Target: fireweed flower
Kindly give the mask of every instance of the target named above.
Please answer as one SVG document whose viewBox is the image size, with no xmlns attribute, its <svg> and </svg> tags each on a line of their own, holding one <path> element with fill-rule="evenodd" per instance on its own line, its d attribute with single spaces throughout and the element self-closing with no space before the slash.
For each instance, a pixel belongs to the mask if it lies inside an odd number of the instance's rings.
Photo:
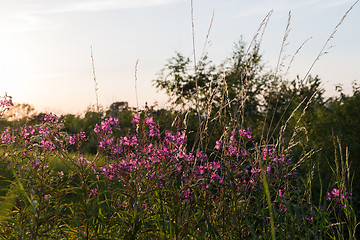
<svg viewBox="0 0 360 240">
<path fill-rule="evenodd" d="M 77 142 L 81 143 L 83 141 L 87 141 L 88 139 L 88 138 L 85 133 L 86 132 L 81 132 L 77 134 L 73 134 L 73 135 L 69 137 L 69 144 L 73 145 Z"/>
<path fill-rule="evenodd" d="M 180 195 L 180 199 L 184 201 L 185 202 L 190 202 L 194 197 L 190 190 L 185 190 L 181 192 Z"/>
<path fill-rule="evenodd" d="M 140 117 L 136 114 L 135 113 L 131 122 L 135 127 L 138 123 L 139 125 Z"/>
<path fill-rule="evenodd" d="M 46 126 L 40 126 L 39 130 L 39 134 L 44 137 L 48 137 L 50 134 L 50 128 Z"/>
<path fill-rule="evenodd" d="M 216 141 L 216 144 L 215 149 L 219 150 L 222 146 L 222 140 L 218 140 L 220 141 Z"/>
<path fill-rule="evenodd" d="M 149 136 L 151 137 L 158 136 L 160 133 L 159 129 L 158 129 L 154 127 L 150 129 Z"/>
<path fill-rule="evenodd" d="M 7 96 L 6 93 L 4 97 L 0 97 L 1 98 L 3 98 L 0 101 L 0 118 L 9 108 L 9 107 L 13 106 L 12 98 Z"/>
<path fill-rule="evenodd" d="M 16 136 L 12 136 L 10 131 L 9 128 L 6 128 L 4 132 L 1 135 L 1 143 L 6 144 L 14 143 L 16 138 Z"/>
<path fill-rule="evenodd" d="M 74 136 L 70 136 L 69 143 L 72 145 L 74 145 L 76 140 L 76 135 L 72 135 Z"/>
<path fill-rule="evenodd" d="M 100 128 L 98 124 L 96 124 L 94 130 L 95 133 L 99 133 L 100 132 Z"/>
<path fill-rule="evenodd" d="M 332 192 L 330 193 L 334 196 L 339 197 L 339 189 L 333 188 Z"/>
<path fill-rule="evenodd" d="M 98 192 L 97 188 L 93 188 L 95 189 L 90 189 L 89 194 L 89 196 L 94 195 L 95 197 L 98 193 Z"/>
<path fill-rule="evenodd" d="M 34 134 L 35 133 L 35 129 L 33 128 L 31 127 L 33 126 L 28 126 L 28 128 L 26 128 L 26 125 L 23 130 L 23 135 L 24 139 L 28 141 L 30 140 L 29 137 L 29 136 Z"/>
<path fill-rule="evenodd" d="M 12 98 L 10 96 L 7 100 L 6 97 L 4 100 L 0 100 L 0 107 L 8 107 L 13 106 Z"/>
<path fill-rule="evenodd" d="M 56 123 L 58 123 L 58 116 L 52 113 L 51 113 L 47 115 L 46 114 L 43 120 L 43 122 Z"/>
<path fill-rule="evenodd" d="M 121 203 L 119 201 L 119 205 L 124 208 L 126 208 L 128 205 L 128 203 L 124 201 Z"/>
<path fill-rule="evenodd" d="M 53 142 L 49 141 L 47 141 L 41 140 L 40 144 L 40 148 L 42 148 L 48 150 L 54 150 L 55 148 L 55 146 Z"/>
<path fill-rule="evenodd" d="M 146 119 L 146 123 L 149 127 L 151 129 L 155 127 L 155 123 L 153 119 L 153 117 L 147 117 Z"/>
<path fill-rule="evenodd" d="M 328 191 L 327 196 L 327 200 L 332 201 L 330 200 L 335 200 L 339 201 L 341 199 L 351 198 L 352 197 L 352 193 L 345 192 L 345 194 L 340 194 L 340 190 L 336 188 L 333 188 L 333 189 L 330 194 Z"/>
<path fill-rule="evenodd" d="M 252 137 L 252 131 L 251 133 L 250 128 L 247 128 L 247 130 L 243 129 L 241 129 L 239 130 L 239 134 L 240 136 L 244 136 L 249 139 L 253 138 Z"/>
<path fill-rule="evenodd" d="M 109 117 L 111 118 L 106 118 L 100 123 L 100 127 L 99 124 L 96 124 L 94 130 L 95 133 L 100 133 L 100 132 L 107 135 L 113 133 L 112 126 L 118 124 L 118 120 L 117 118 Z"/>
</svg>

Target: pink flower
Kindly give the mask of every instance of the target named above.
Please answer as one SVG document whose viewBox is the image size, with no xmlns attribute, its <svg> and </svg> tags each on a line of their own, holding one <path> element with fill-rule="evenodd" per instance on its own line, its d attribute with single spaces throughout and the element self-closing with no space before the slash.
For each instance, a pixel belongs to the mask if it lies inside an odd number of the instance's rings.
<svg viewBox="0 0 360 240">
<path fill-rule="evenodd" d="M 40 147 L 45 149 L 48 150 L 54 150 L 55 148 L 55 147 L 54 143 L 50 141 L 46 141 L 42 140 L 40 144 Z"/>
<path fill-rule="evenodd" d="M 97 190 L 95 187 L 94 189 L 90 189 L 89 195 L 92 196 L 90 195 L 94 195 L 94 196 L 98 194 Z"/>
<path fill-rule="evenodd" d="M 282 191 L 283 190 L 279 189 L 278 194 L 278 196 L 282 196 Z"/>
<path fill-rule="evenodd" d="M 97 124 L 96 123 L 94 130 L 95 133 L 99 133 L 100 131 L 99 125 Z"/>
<path fill-rule="evenodd" d="M 339 197 L 339 190 L 335 188 L 333 188 L 332 192 L 331 192 L 333 196 Z"/>
<path fill-rule="evenodd" d="M 5 144 L 14 143 L 16 138 L 15 136 L 12 136 L 10 131 L 9 128 L 5 128 L 7 129 L 1 134 L 1 143 Z"/>
<path fill-rule="evenodd" d="M 136 114 L 134 114 L 133 120 L 131 122 L 134 126 L 138 124 L 140 120 L 140 117 Z"/>
<path fill-rule="evenodd" d="M 74 136 L 70 136 L 69 143 L 73 145 L 75 144 L 76 139 L 76 135 L 72 135 Z"/>
<path fill-rule="evenodd" d="M 332 197 L 331 199 L 331 195 L 328 191 L 327 196 L 327 200 L 330 201 L 331 201 Z"/>
<path fill-rule="evenodd" d="M 152 128 L 151 129 L 155 127 L 155 123 L 153 119 L 153 117 L 147 117 L 146 120 L 146 124 L 150 127 L 148 128 Z"/>
<path fill-rule="evenodd" d="M 215 149 L 219 150 L 222 146 L 222 140 L 218 140 L 220 141 L 216 141 L 216 144 Z"/>
</svg>

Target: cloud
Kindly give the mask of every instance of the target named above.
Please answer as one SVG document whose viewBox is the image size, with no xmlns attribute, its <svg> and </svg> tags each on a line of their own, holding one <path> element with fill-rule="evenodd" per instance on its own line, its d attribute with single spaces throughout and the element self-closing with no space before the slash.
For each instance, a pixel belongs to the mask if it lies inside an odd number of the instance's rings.
<svg viewBox="0 0 360 240">
<path fill-rule="evenodd" d="M 9 34 L 33 31 L 50 28 L 54 28 L 53 24 L 48 15 L 50 14 L 73 12 L 102 11 L 120 9 L 130 9 L 164 5 L 185 0 L 63 0 L 59 1 L 39 0 L 32 0 L 31 2 L 26 0 L 12 0 L 1 6 L 0 13 L 0 34 Z"/>
<path fill-rule="evenodd" d="M 2 15 L 0 18 L 0 33 L 3 34 L 10 34 L 24 32 L 34 31 L 46 28 L 50 22 L 39 16 L 27 14 L 15 14 L 10 16 Z"/>
<path fill-rule="evenodd" d="M 182 0 L 120 0 L 64 0 L 56 2 L 50 1 L 41 0 L 37 0 L 38 12 L 43 13 L 59 13 L 63 12 L 94 11 L 99 11 L 121 9 L 143 8 L 147 7 L 163 5 L 169 4 Z"/>
<path fill-rule="evenodd" d="M 343 0 L 270 0 L 266 1 L 256 1 L 259 3 L 254 4 L 255 1 L 251 3 L 246 5 L 242 3 L 238 8 L 242 10 L 237 14 L 237 17 L 247 17 L 257 15 L 262 15 L 267 14 L 270 10 L 274 9 L 275 12 L 289 11 L 290 10 L 305 8 L 328 8 L 337 7 L 337 6 L 351 3 L 351 1 Z M 240 4 L 239 2 L 233 0 L 232 4 L 235 5 Z"/>
<path fill-rule="evenodd" d="M 76 4 L 72 4 L 70 8 L 70 10 L 72 6 L 74 8 L 71 10 L 80 11 L 99 11 L 103 10 L 120 9 L 141 8 L 162 5 L 169 4 L 176 1 L 177 0 L 133 0 L 131 1 L 127 0 L 117 1 L 109 0 L 105 1 L 103 0 L 101 1 L 94 1 L 90 2 L 88 1 L 81 3 Z"/>
</svg>

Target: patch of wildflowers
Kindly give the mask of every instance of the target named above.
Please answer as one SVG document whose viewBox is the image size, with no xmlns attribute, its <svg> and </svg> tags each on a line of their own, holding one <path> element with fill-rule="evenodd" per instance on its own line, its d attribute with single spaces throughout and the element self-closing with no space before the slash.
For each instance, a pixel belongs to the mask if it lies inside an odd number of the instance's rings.
<svg viewBox="0 0 360 240">
<path fill-rule="evenodd" d="M 58 123 L 59 118 L 58 117 L 58 116 L 52 113 L 49 114 L 44 116 L 44 120 L 43 120 L 44 122 L 53 123 Z"/>
<path fill-rule="evenodd" d="M 336 188 L 333 188 L 333 189 L 330 194 L 328 191 L 327 196 L 327 200 L 331 201 L 332 200 L 338 201 L 348 198 L 348 199 L 352 198 L 352 193 L 346 192 L 344 193 L 340 193 L 340 190 Z"/>
<path fill-rule="evenodd" d="M 77 141 L 80 145 L 83 141 L 87 141 L 88 139 L 88 138 L 85 133 L 86 132 L 81 132 L 77 134 L 73 134 L 73 135 L 69 137 L 69 144 L 74 145 Z"/>
<path fill-rule="evenodd" d="M 26 127 L 26 125 L 23 129 L 23 136 L 26 141 L 30 141 L 30 138 L 29 137 L 35 133 L 35 129 L 31 126 Z"/>
<path fill-rule="evenodd" d="M 12 98 L 6 94 L 5 95 L 4 97 L 0 97 L 1 98 L 0 101 L 0 117 L 12 106 L 13 106 Z"/>
<path fill-rule="evenodd" d="M 40 148 L 42 148 L 48 150 L 54 150 L 55 148 L 55 144 L 53 142 L 45 140 L 41 140 L 40 144 Z"/>
<path fill-rule="evenodd" d="M 14 143 L 16 139 L 16 136 L 12 136 L 11 132 L 10 131 L 9 127 L 7 128 L 6 128 L 4 132 L 1 135 L 1 143 L 6 144 Z"/>
</svg>

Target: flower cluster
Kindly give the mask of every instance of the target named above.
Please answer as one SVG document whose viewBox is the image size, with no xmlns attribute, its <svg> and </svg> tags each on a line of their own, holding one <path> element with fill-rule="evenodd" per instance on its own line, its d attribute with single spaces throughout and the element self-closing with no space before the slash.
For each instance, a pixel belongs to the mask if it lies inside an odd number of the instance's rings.
<svg viewBox="0 0 360 240">
<path fill-rule="evenodd" d="M 243 129 L 241 129 L 237 131 L 232 131 L 229 138 L 224 143 L 223 139 L 216 141 L 216 144 L 215 149 L 219 150 L 223 149 L 224 145 L 225 143 L 226 145 L 226 152 L 225 152 L 227 156 L 235 156 L 237 157 L 246 156 L 248 153 L 246 149 L 246 144 L 248 141 L 253 142 L 252 135 L 252 133 L 249 128 L 247 130 Z"/>
<path fill-rule="evenodd" d="M 159 223 L 163 225 L 168 222 L 178 227 L 205 221 L 202 216 L 214 219 L 223 219 L 224 223 L 240 223 L 241 226 L 229 227 L 226 232 L 244 229 L 247 233 L 238 239 L 249 238 L 247 224 L 241 225 L 245 217 L 255 225 L 263 224 L 262 216 L 266 217 L 269 207 L 264 199 L 268 192 L 271 196 L 272 208 L 276 216 L 275 222 L 289 221 L 289 226 L 299 229 L 314 227 L 319 218 L 319 214 L 313 204 L 304 201 L 302 187 L 289 156 L 274 146 L 259 146 L 252 137 L 251 129 L 238 129 L 227 132 L 216 142 L 215 151 L 198 149 L 191 151 L 187 151 L 187 137 L 184 131 L 160 131 L 155 120 L 146 113 L 134 114 L 132 121 L 133 128 L 125 135 L 119 135 L 119 121 L 116 117 L 105 118 L 95 126 L 94 131 L 98 139 L 98 152 L 95 157 L 90 155 L 88 161 L 82 154 L 79 147 L 82 142 L 88 140 L 88 136 L 83 132 L 71 135 L 61 132 L 62 123 L 56 115 L 46 115 L 40 125 L 25 125 L 18 131 L 7 128 L 1 135 L 1 143 L 13 147 L 15 142 L 30 154 L 17 158 L 17 164 L 14 168 L 26 191 L 30 193 L 31 199 L 41 199 L 39 209 L 53 208 L 49 201 L 65 202 L 63 209 L 56 209 L 56 221 L 63 221 L 62 216 L 69 216 L 69 225 L 76 226 L 78 232 L 84 226 L 77 226 L 80 219 L 97 217 L 101 212 L 104 216 L 102 220 L 112 224 L 120 223 L 116 228 L 131 232 L 131 225 L 123 224 L 125 216 L 133 222 L 137 221 L 132 216 L 150 224 L 140 226 L 143 232 L 160 230 L 152 227 Z M 329 206 L 338 211 L 342 211 L 347 198 L 351 198 L 351 193 L 342 194 L 340 190 L 335 188 L 328 194 Z M 60 158 L 64 165 L 58 168 L 52 169 L 49 163 L 54 156 Z M 68 148 L 72 149 L 74 144 L 79 144 L 77 155 L 68 152 Z M 225 224 L 219 227 L 214 220 L 214 228 L 220 231 Z M 263 185 L 266 179 L 268 188 Z M 84 208 L 84 203 L 91 207 Z"/>
<path fill-rule="evenodd" d="M 327 196 L 327 200 L 332 201 L 332 200 L 339 201 L 346 199 L 351 199 L 352 197 L 352 193 L 350 193 L 346 192 L 342 194 L 339 189 L 335 188 L 334 187 L 330 194 L 328 191 Z"/>
<path fill-rule="evenodd" d="M 9 128 L 6 128 L 4 132 L 1 135 L 1 143 L 6 144 L 14 143 L 16 139 L 16 136 L 12 136 L 11 132 Z"/>
<path fill-rule="evenodd" d="M 0 118 L 9 108 L 9 107 L 13 106 L 12 98 L 6 94 L 5 95 L 4 97 L 0 97 Z"/>
<path fill-rule="evenodd" d="M 103 122 L 102 120 L 100 127 L 97 123 L 95 126 L 95 130 L 94 128 L 95 133 L 99 133 L 101 132 L 103 134 L 108 135 L 113 133 L 112 126 L 118 124 L 118 119 L 116 118 L 111 117 L 109 118 L 105 118 Z"/>
<path fill-rule="evenodd" d="M 73 135 L 69 137 L 69 144 L 73 145 L 77 143 L 81 144 L 83 141 L 87 141 L 88 139 L 88 138 L 85 133 L 86 132 L 81 132 L 77 134 L 73 134 Z"/>
<path fill-rule="evenodd" d="M 190 184 L 193 182 L 201 183 L 204 189 L 214 184 L 220 184 L 223 182 L 222 167 L 219 162 L 209 160 L 205 152 L 202 151 L 186 153 L 184 146 L 186 146 L 186 134 L 179 132 L 173 133 L 169 131 L 165 131 L 161 136 L 152 117 L 145 117 L 145 123 L 149 130 L 141 133 L 143 140 L 147 138 L 145 145 L 139 141 L 137 134 L 130 134 L 126 136 L 116 137 L 108 133 L 112 130 L 107 127 L 101 129 L 98 127 L 93 130 L 99 135 L 99 148 L 105 151 L 113 161 L 102 166 L 97 172 L 98 177 L 104 176 L 107 179 L 119 181 L 130 176 L 130 173 L 145 171 L 147 180 L 155 180 L 157 188 L 162 188 L 164 183 L 163 178 L 166 174 L 175 178 L 179 178 L 182 184 Z M 133 122 L 135 128 L 140 120 L 138 115 L 134 115 Z M 105 119 L 100 126 L 109 126 L 109 119 Z M 159 172 L 159 168 L 162 163 L 169 167 Z M 114 119 L 110 127 L 116 127 L 117 123 Z M 187 197 L 183 197 L 184 201 L 190 199 Z"/>
</svg>

